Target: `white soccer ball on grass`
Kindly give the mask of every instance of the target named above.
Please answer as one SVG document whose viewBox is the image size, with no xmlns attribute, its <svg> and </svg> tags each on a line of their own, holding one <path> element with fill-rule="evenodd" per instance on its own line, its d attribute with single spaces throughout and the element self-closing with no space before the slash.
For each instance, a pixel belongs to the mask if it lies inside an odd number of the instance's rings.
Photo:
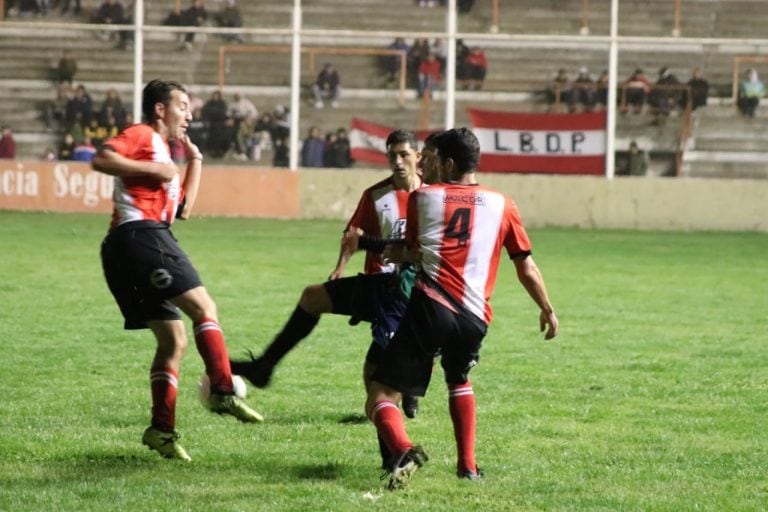
<svg viewBox="0 0 768 512">
<path fill-rule="evenodd" d="M 205 408 L 210 410 L 211 406 L 210 401 L 211 389 L 210 380 L 207 374 L 204 373 L 201 377 L 198 383 L 199 398 L 201 403 Z M 234 393 L 238 398 L 245 399 L 247 396 L 247 387 L 243 378 L 238 375 L 232 375 L 232 380 Z"/>
</svg>

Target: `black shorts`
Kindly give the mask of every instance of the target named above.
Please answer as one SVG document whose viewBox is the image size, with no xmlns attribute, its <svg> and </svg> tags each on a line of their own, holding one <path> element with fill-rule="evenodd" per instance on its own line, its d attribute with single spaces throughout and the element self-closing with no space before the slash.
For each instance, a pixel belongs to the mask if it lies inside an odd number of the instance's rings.
<svg viewBox="0 0 768 512">
<path fill-rule="evenodd" d="M 359 274 L 355 276 L 341 278 L 325 282 L 324 286 L 332 302 L 332 313 L 349 316 L 356 323 L 361 321 L 372 322 L 376 319 L 376 309 L 375 305 L 384 291 L 398 286 L 397 275 L 393 273 L 382 273 L 378 274 Z"/>
<path fill-rule="evenodd" d="M 101 245 L 101 259 L 106 281 L 125 319 L 124 329 L 146 329 L 148 320 L 174 320 L 182 318 L 179 309 L 168 300 L 202 285 L 198 273 L 169 230 L 165 225 L 142 221 L 136 221 L 119 226 L 108 234 Z"/>
<path fill-rule="evenodd" d="M 397 332 L 387 347 L 380 353 L 372 379 L 411 396 L 424 396 L 431 378 L 434 357 L 440 355 L 447 385 L 466 384 L 469 371 L 479 362 L 479 351 L 488 326 L 473 314 L 454 304 L 455 311 L 430 298 L 420 289 L 414 287 L 408 307 Z"/>
</svg>

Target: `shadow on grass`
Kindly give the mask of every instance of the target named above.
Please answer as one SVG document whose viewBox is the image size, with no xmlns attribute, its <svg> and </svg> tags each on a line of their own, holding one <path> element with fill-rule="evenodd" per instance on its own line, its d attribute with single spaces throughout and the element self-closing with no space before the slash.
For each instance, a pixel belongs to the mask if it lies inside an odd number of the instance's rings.
<svg viewBox="0 0 768 512">
<path fill-rule="evenodd" d="M 325 463 L 327 464 L 313 465 L 304 465 L 296 466 L 293 470 L 296 477 L 303 480 L 336 480 L 343 476 L 343 466 L 335 463 Z"/>
<path fill-rule="evenodd" d="M 340 418 L 338 421 L 339 424 L 363 424 L 368 422 L 368 418 L 362 414 L 349 414 Z"/>
</svg>

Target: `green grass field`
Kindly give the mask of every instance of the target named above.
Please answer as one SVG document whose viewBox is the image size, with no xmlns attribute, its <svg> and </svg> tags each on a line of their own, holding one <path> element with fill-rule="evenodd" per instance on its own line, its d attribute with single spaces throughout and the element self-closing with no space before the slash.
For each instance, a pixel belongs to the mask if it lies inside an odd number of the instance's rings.
<svg viewBox="0 0 768 512">
<path fill-rule="evenodd" d="M 344 318 L 325 317 L 312 335 L 282 363 L 268 390 L 252 390 L 248 401 L 267 417 L 263 425 L 245 425 L 209 413 L 197 402 L 196 384 L 203 365 L 192 345 L 185 358 L 180 381 L 177 427 L 193 460 L 191 465 L 164 460 L 139 443 L 149 419 L 148 367 L 154 344 L 148 331 L 126 332 L 102 277 L 98 251 L 108 220 L 105 216 L 0 212 L 0 329 L 0 385 L 0 511 L 191 510 L 305 511 L 489 511 L 530 510 L 755 511 L 768 509 L 768 350 L 768 236 L 755 233 L 677 233 L 531 229 L 535 257 L 543 272 L 561 323 L 561 335 L 551 343 L 541 340 L 536 309 L 516 280 L 512 263 L 503 261 L 493 302 L 496 315 L 472 378 L 478 403 L 478 462 L 487 475 L 482 482 L 458 481 L 454 475 L 454 445 L 442 375 L 438 369 L 416 420 L 407 421 L 410 434 L 432 457 L 407 490 L 389 493 L 381 480 L 374 428 L 362 419 L 361 367 L 370 340 L 366 326 L 348 327 Z M 177 225 L 175 234 L 194 261 L 217 304 L 232 356 L 262 348 L 282 325 L 306 284 L 323 281 L 335 263 L 342 222 L 201 218 Z M 359 255 L 349 271 L 362 267 Z"/>
</svg>

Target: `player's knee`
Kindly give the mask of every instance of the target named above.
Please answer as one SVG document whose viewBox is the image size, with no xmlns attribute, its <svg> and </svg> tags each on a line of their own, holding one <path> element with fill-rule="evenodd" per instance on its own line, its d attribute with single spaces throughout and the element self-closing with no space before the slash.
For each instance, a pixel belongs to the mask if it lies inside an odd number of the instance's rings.
<svg viewBox="0 0 768 512">
<path fill-rule="evenodd" d="M 300 307 L 310 314 L 318 315 L 329 312 L 331 308 L 330 298 L 323 285 L 309 285 L 303 291 L 299 303 Z"/>
</svg>

